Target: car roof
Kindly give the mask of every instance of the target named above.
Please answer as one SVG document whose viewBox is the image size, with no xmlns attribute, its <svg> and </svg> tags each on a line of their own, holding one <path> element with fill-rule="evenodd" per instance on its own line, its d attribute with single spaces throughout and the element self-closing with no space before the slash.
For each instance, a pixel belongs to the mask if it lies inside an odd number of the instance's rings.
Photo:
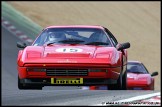
<svg viewBox="0 0 162 107">
<path fill-rule="evenodd" d="M 134 60 L 129 60 L 126 62 L 131 63 L 140 63 L 141 65 L 142 62 Z"/>
<path fill-rule="evenodd" d="M 104 27 L 99 25 L 62 25 L 58 26 L 49 26 L 45 28 L 93 28 L 104 29 Z"/>
</svg>

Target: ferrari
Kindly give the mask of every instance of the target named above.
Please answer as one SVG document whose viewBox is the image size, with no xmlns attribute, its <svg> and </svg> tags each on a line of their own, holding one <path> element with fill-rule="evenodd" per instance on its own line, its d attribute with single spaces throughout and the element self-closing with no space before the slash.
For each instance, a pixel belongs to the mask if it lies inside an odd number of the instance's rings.
<svg viewBox="0 0 162 107">
<path fill-rule="evenodd" d="M 114 35 L 106 28 L 102 26 L 96 25 L 67 25 L 65 26 L 50 26 L 43 29 L 31 45 L 28 45 L 24 42 L 17 42 L 17 47 L 20 48 L 17 59 L 18 81 L 18 87 L 20 90 L 29 89 L 37 89 L 41 90 L 45 86 L 82 86 L 101 85 L 105 85 L 109 87 L 109 89 L 116 90 L 126 90 L 127 88 L 127 50 L 130 46 L 129 42 L 122 43 L 118 43 L 118 42 Z"/>
<path fill-rule="evenodd" d="M 157 76 L 158 74 L 158 72 L 152 72 L 151 75 L 143 63 L 139 61 L 128 61 L 127 68 L 127 80 L 128 78 L 127 83 L 128 81 L 127 86 L 129 90 L 154 90 L 154 83 L 155 81 L 154 76 Z"/>
</svg>

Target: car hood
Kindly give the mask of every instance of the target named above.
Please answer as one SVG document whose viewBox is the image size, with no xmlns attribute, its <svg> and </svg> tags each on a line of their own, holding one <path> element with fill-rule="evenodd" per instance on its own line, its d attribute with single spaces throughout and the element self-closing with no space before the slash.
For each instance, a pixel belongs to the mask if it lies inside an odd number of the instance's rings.
<svg viewBox="0 0 162 107">
<path fill-rule="evenodd" d="M 48 46 L 44 48 L 44 53 L 43 57 L 58 58 L 93 58 L 95 54 L 95 53 L 98 49 L 96 47 L 86 46 L 70 46 L 66 45 L 60 46 L 61 45 L 57 45 L 53 46 Z"/>
<path fill-rule="evenodd" d="M 142 80 L 146 79 L 151 78 L 150 74 L 146 74 L 134 73 L 127 73 L 127 78 L 131 80 L 141 80 L 144 79 Z"/>
<path fill-rule="evenodd" d="M 56 63 L 63 61 L 61 62 L 76 63 L 97 63 L 107 63 L 116 64 L 122 60 L 118 58 L 120 58 L 119 52 L 117 52 L 116 48 L 112 47 L 95 46 L 89 45 L 53 45 L 49 46 L 27 46 L 24 50 L 22 57 L 22 61 L 29 63 L 39 62 L 46 63 L 44 62 L 52 63 Z M 65 60 L 67 61 L 64 61 Z"/>
<path fill-rule="evenodd" d="M 49 58 L 47 57 L 54 58 L 109 58 L 114 57 L 112 56 L 116 54 L 116 49 L 113 47 L 104 47 L 98 46 L 82 45 L 56 45 L 52 46 L 28 46 L 25 51 L 26 51 L 27 55 L 28 53 L 28 58 L 35 57 L 36 54 L 40 54 L 40 57 L 44 57 Z"/>
</svg>

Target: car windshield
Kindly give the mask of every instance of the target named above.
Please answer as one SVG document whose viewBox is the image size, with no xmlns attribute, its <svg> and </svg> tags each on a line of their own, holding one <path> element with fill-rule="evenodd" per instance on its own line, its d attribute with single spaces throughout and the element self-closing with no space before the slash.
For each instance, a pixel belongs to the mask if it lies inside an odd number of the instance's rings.
<svg viewBox="0 0 162 107">
<path fill-rule="evenodd" d="M 101 29 L 93 28 L 47 28 L 49 29 L 45 29 L 35 41 L 33 44 L 35 46 L 39 46 L 55 44 L 78 44 L 91 45 L 108 46 L 112 46 L 107 34 Z"/>
<path fill-rule="evenodd" d="M 127 72 L 133 73 L 137 73 L 146 74 L 148 73 L 142 64 L 136 63 L 128 63 L 127 66 Z"/>
</svg>

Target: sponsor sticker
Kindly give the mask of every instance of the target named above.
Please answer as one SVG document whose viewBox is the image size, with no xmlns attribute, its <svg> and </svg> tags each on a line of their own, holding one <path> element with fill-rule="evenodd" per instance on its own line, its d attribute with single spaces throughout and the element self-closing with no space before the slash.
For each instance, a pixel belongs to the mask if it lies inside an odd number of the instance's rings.
<svg viewBox="0 0 162 107">
<path fill-rule="evenodd" d="M 51 84 L 83 84 L 83 78 L 51 78 Z"/>
<path fill-rule="evenodd" d="M 77 48 L 60 48 L 56 49 L 56 52 L 60 52 L 71 53 L 82 52 L 84 50 Z"/>
</svg>

